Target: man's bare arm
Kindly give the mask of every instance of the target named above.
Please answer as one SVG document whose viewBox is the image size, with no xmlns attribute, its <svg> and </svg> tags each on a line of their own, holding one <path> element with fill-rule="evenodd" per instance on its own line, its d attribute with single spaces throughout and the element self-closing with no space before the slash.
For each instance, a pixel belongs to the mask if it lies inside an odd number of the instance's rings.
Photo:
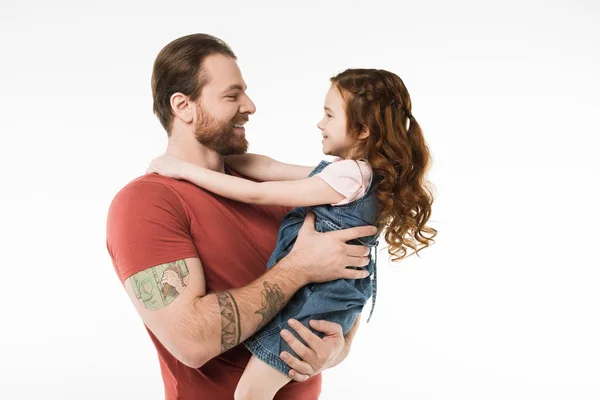
<svg viewBox="0 0 600 400">
<path fill-rule="evenodd" d="M 245 340 L 268 322 L 288 301 L 296 290 L 310 282 L 323 282 L 341 278 L 350 279 L 361 279 L 368 276 L 368 272 L 347 267 L 365 267 L 369 261 L 369 248 L 362 246 L 345 244 L 350 240 L 374 234 L 377 229 L 367 226 L 326 233 L 317 233 L 314 228 L 314 214 L 309 212 L 291 252 L 270 270 L 247 286 L 215 293 L 207 293 L 202 265 L 198 258 L 189 258 L 149 268 L 130 277 L 125 282 L 125 287 L 144 322 L 162 344 L 179 360 L 190 367 L 199 367 L 209 360 Z"/>
<path fill-rule="evenodd" d="M 236 346 L 263 326 L 279 312 L 296 290 L 306 283 L 291 269 L 287 269 L 284 264 L 272 269 L 255 281 L 245 287 L 207 294 L 200 260 L 196 258 L 189 258 L 149 268 L 134 275 L 127 279 L 125 286 L 144 322 L 170 352 L 183 363 L 191 367 L 199 367 L 212 358 Z"/>
</svg>

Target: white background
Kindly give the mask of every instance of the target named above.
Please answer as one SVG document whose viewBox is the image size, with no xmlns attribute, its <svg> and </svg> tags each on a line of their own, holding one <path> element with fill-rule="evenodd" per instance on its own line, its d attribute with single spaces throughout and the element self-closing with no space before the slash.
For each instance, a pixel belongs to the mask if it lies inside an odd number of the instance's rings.
<svg viewBox="0 0 600 400">
<path fill-rule="evenodd" d="M 353 1 L 285 2 L 231 1 L 125 2 L 35 1 L 16 3 L 2 0 L 0 11 L 1 253 L 0 397 L 7 399 L 162 399 L 163 392 L 155 350 L 113 270 L 105 246 L 105 219 L 110 200 L 123 185 L 143 172 L 148 162 L 163 151 L 167 138 L 153 113 L 149 78 L 156 53 L 170 41 L 191 32 L 208 32 L 231 44 L 258 110 L 246 127 L 252 150 L 286 161 L 314 165 L 321 159 L 318 123 L 329 77 L 349 67 L 374 67 L 392 70 L 404 79 L 413 99 L 413 113 L 422 126 L 433 155 L 432 179 L 436 195 L 431 223 L 439 232 L 436 245 L 396 265 L 388 265 L 381 254 L 378 306 L 372 321 L 361 326 L 350 356 L 342 365 L 325 373 L 322 399 L 600 399 L 600 273 L 598 269 L 598 149 L 600 93 L 600 4 L 594 0 L 363 2 Z"/>
</svg>

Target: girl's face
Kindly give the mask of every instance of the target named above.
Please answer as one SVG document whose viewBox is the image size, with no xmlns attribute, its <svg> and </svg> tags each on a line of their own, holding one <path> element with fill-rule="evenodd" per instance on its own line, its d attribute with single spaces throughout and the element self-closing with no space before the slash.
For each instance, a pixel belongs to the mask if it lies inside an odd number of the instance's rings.
<svg viewBox="0 0 600 400">
<path fill-rule="evenodd" d="M 322 120 L 317 125 L 322 132 L 323 139 L 322 142 L 324 154 L 335 156 L 345 159 L 349 155 L 353 142 L 347 135 L 346 116 L 344 105 L 344 101 L 338 89 L 332 85 L 327 93 L 324 106 L 324 110 L 325 114 Z"/>
</svg>

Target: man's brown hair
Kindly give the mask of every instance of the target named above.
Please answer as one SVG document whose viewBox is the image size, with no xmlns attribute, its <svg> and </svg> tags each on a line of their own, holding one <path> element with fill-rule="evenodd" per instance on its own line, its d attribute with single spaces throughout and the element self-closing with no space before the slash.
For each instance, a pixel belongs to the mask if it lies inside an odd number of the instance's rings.
<svg viewBox="0 0 600 400">
<path fill-rule="evenodd" d="M 222 40 L 207 34 L 192 34 L 174 40 L 165 46 L 159 53 L 154 64 L 151 83 L 153 99 L 153 110 L 170 137 L 173 119 L 170 101 L 172 95 L 179 92 L 190 97 L 191 102 L 197 100 L 203 88 L 208 81 L 208 77 L 203 67 L 204 60 L 210 55 L 221 54 L 237 59 L 230 47 Z"/>
</svg>

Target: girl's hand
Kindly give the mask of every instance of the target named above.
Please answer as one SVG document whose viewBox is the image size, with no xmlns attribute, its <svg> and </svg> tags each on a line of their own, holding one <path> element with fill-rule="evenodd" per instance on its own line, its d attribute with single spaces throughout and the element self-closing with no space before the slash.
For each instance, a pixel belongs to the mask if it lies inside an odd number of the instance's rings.
<svg viewBox="0 0 600 400">
<path fill-rule="evenodd" d="M 169 177 L 176 179 L 185 179 L 185 173 L 190 163 L 179 159 L 175 157 L 171 156 L 163 155 L 152 160 L 146 172 L 149 173 L 156 173 L 164 176 Z"/>
</svg>

